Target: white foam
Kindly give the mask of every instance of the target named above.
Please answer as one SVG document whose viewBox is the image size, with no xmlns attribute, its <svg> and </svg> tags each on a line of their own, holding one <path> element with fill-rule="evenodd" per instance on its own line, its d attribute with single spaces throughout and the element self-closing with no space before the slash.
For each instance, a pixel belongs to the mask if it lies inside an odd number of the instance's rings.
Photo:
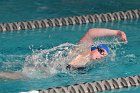
<svg viewBox="0 0 140 93">
<path fill-rule="evenodd" d="M 31 90 L 33 91 L 23 92 L 18 92 L 21 93 L 39 93 L 39 91 Z"/>
<path fill-rule="evenodd" d="M 33 54 L 26 57 L 25 62 L 22 73 L 28 77 L 33 78 L 31 77 L 40 78 L 47 77 L 55 74 L 59 72 L 64 71 L 66 64 L 68 61 L 68 60 L 67 56 L 69 52 L 75 45 L 73 44 L 67 43 L 63 43 L 65 44 L 62 44 L 58 46 L 54 47 L 50 49 L 40 50 L 38 51 L 34 51 Z"/>
</svg>

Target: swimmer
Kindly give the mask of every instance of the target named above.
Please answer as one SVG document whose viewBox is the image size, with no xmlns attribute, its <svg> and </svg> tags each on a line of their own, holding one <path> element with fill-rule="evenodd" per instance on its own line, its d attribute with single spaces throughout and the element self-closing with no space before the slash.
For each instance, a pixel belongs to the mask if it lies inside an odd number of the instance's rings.
<svg viewBox="0 0 140 93">
<path fill-rule="evenodd" d="M 84 67 L 87 63 L 93 61 L 91 60 L 95 60 L 95 61 L 100 59 L 108 55 L 109 53 L 109 49 L 107 45 L 103 44 L 101 44 L 97 46 L 92 46 L 93 40 L 97 37 L 113 36 L 117 36 L 121 39 L 120 40 L 125 42 L 126 43 L 127 43 L 127 39 L 126 34 L 122 31 L 118 30 L 114 30 L 102 28 L 95 28 L 93 29 L 89 29 L 89 30 L 80 40 L 79 44 L 83 44 L 87 46 L 91 46 L 91 48 L 86 50 L 77 56 L 69 63 L 67 67 L 68 69 L 71 68 L 75 68 L 79 69 Z M 21 71 L 21 73 L 19 72 L 0 72 L 0 79 L 22 79 L 27 78 Z M 82 50 L 83 50 L 81 46 L 80 48 Z"/>
<path fill-rule="evenodd" d="M 102 28 L 95 28 L 93 29 L 89 29 L 89 30 L 81 39 L 79 43 L 79 44 L 83 44 L 89 46 L 91 46 L 91 48 L 87 50 L 86 50 L 80 54 L 68 64 L 67 69 L 71 69 L 69 68 L 76 69 L 80 69 L 82 68 L 89 62 L 98 60 L 108 55 L 109 53 L 109 47 L 105 44 L 101 44 L 97 46 L 93 46 L 92 43 L 93 45 L 93 40 L 98 37 L 113 36 L 118 36 L 120 40 L 124 42 L 125 43 L 127 43 L 127 39 L 126 34 L 122 31 L 118 30 L 114 30 Z M 83 50 L 82 49 L 82 48 L 79 47 L 79 49 Z"/>
</svg>

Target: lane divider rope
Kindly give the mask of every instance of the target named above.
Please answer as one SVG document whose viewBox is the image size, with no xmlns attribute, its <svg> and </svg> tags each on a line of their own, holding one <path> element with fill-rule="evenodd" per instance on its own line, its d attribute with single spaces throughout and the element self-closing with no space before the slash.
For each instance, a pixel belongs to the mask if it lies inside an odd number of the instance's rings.
<svg viewBox="0 0 140 93">
<path fill-rule="evenodd" d="M 68 86 L 65 86 L 53 88 L 49 88 L 45 90 L 46 89 L 42 90 L 33 91 L 25 92 L 20 92 L 23 93 L 91 93 L 102 92 L 107 90 L 111 90 L 124 88 L 135 87 L 140 85 L 140 75 L 134 75 L 136 76 L 132 76 L 117 78 L 107 80 L 103 80 L 99 81 L 86 83 L 76 84 Z"/>
<path fill-rule="evenodd" d="M 5 23 L 1 23 L 0 26 L 0 32 L 10 31 L 21 30 L 33 29 L 38 28 L 45 28 L 59 26 L 63 26 L 72 25 L 79 24 L 94 23 L 101 22 L 116 21 L 121 20 L 132 19 L 139 18 L 140 16 L 140 9 L 134 9 L 136 10 L 121 11 L 112 13 L 98 14 L 91 15 L 75 16 L 71 17 L 59 18 L 48 19 L 40 20 L 35 20 L 29 21 L 19 22 Z"/>
</svg>

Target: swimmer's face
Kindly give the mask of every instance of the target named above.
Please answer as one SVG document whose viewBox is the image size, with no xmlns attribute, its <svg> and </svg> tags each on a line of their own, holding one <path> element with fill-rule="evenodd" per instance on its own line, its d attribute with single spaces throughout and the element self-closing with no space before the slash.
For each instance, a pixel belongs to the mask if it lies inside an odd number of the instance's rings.
<svg viewBox="0 0 140 93">
<path fill-rule="evenodd" d="M 107 55 L 108 55 L 107 51 L 105 49 L 101 48 L 97 48 L 97 49 L 91 51 L 90 55 L 92 60 L 97 60 L 102 58 Z"/>
</svg>

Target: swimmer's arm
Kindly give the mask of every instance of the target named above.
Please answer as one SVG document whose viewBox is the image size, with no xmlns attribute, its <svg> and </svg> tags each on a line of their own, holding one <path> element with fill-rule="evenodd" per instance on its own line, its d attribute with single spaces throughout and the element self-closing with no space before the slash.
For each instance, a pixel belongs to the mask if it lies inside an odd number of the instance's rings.
<svg viewBox="0 0 140 93">
<path fill-rule="evenodd" d="M 0 79 L 21 79 L 25 78 L 25 76 L 19 72 L 0 72 Z"/>
<path fill-rule="evenodd" d="M 119 30 L 114 30 L 102 28 L 95 28 L 93 29 L 89 29 L 89 31 L 81 38 L 80 43 L 87 43 L 91 44 L 94 38 L 98 37 L 111 36 L 118 36 L 119 37 L 121 41 L 127 42 L 127 39 L 125 33 Z"/>
</svg>

